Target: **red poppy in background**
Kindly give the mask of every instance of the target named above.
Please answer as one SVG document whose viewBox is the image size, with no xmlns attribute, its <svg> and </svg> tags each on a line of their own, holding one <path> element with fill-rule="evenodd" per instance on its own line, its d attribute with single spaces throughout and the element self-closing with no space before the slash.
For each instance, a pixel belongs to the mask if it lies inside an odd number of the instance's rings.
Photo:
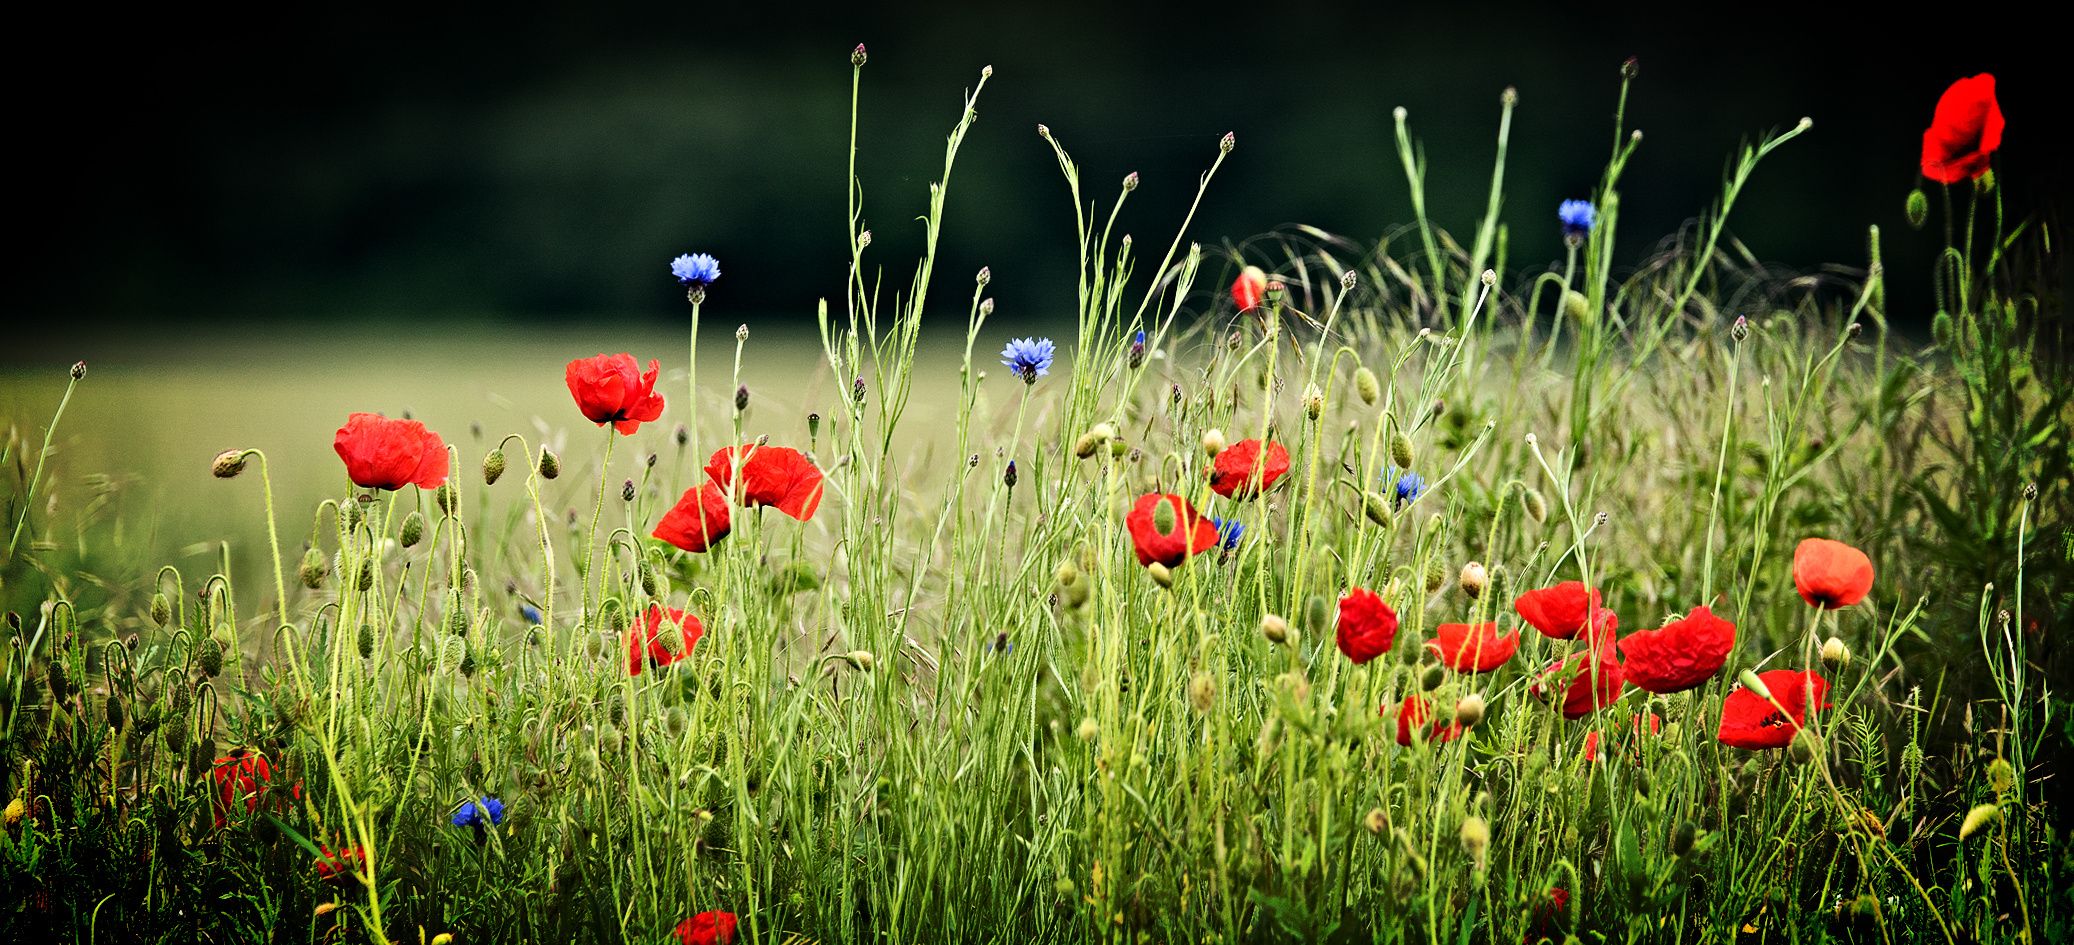
<svg viewBox="0 0 2074 945">
<path fill-rule="evenodd" d="M 1547 699 L 1557 688 L 1563 691 L 1561 710 L 1566 719 L 1574 720 L 1618 700 L 1626 684 L 1624 671 L 1620 663 L 1605 650 L 1589 649 L 1549 667 L 1529 689 L 1538 698 Z"/>
<path fill-rule="evenodd" d="M 1289 453 L 1280 443 L 1268 442 L 1264 450 L 1259 439 L 1246 439 L 1216 454 L 1210 478 L 1210 488 L 1223 497 L 1245 500 L 1269 489 L 1290 469 Z"/>
<path fill-rule="evenodd" d="M 1256 266 L 1246 266 L 1230 288 L 1233 300 L 1241 312 L 1249 311 L 1262 304 L 1265 298 L 1265 293 L 1268 280 L 1264 271 Z"/>
<path fill-rule="evenodd" d="M 438 435 L 416 420 L 392 420 L 375 414 L 351 413 L 346 424 L 335 432 L 334 448 L 345 464 L 351 481 L 364 488 L 397 490 L 410 483 L 426 489 L 436 488 L 448 480 L 449 460 L 445 445 Z"/>
<path fill-rule="evenodd" d="M 723 448 L 712 454 L 705 470 L 710 479 L 724 489 L 733 487 L 735 455 L 745 456 L 741 464 L 741 479 L 736 496 L 737 504 L 770 506 L 802 522 L 812 517 L 822 497 L 824 475 L 805 455 L 794 448 L 746 445 L 738 448 Z"/>
<path fill-rule="evenodd" d="M 696 616 L 674 608 L 666 610 L 659 605 L 651 604 L 644 618 L 628 630 L 627 637 L 629 674 L 637 676 L 642 673 L 644 665 L 652 665 L 659 669 L 688 656 L 702 635 L 702 624 Z M 673 653 L 663 642 L 665 633 L 681 634 L 682 647 Z"/>
<path fill-rule="evenodd" d="M 1587 761 L 1595 761 L 1599 759 L 1598 747 L 1600 743 L 1600 732 L 1594 731 L 1587 734 L 1584 745 L 1584 753 Z M 1647 713 L 1649 734 L 1654 735 L 1659 734 L 1661 729 L 1661 718 L 1654 713 Z M 1643 716 L 1639 714 L 1631 717 L 1631 722 L 1637 736 L 1642 733 Z M 1640 763 L 1639 749 L 1635 754 L 1635 762 Z"/>
<path fill-rule="evenodd" d="M 646 374 L 641 373 L 637 360 L 627 353 L 608 356 L 601 353 L 597 356 L 569 361 L 566 370 L 566 383 L 580 410 L 586 418 L 601 426 L 610 422 L 620 435 L 636 433 L 641 423 L 657 420 L 664 407 L 664 398 L 652 392 L 659 373 L 659 363 L 651 358 Z"/>
<path fill-rule="evenodd" d="M 362 871 L 366 870 L 366 856 L 364 847 L 341 848 L 336 850 L 320 844 L 318 848 L 321 857 L 314 866 L 318 881 L 339 885 L 351 883 L 356 868 Z"/>
<path fill-rule="evenodd" d="M 731 530 L 730 510 L 721 487 L 711 482 L 686 491 L 677 504 L 667 511 L 650 535 L 690 552 L 705 552 L 715 543 L 727 536 Z"/>
<path fill-rule="evenodd" d="M 1557 937 L 1550 934 L 1549 923 L 1558 917 L 1565 909 L 1570 896 L 1565 888 L 1553 888 L 1534 906 L 1534 925 L 1532 930 L 1523 941 L 1523 945 L 1531 945 L 1543 939 Z"/>
<path fill-rule="evenodd" d="M 1585 625 L 1587 617 L 1599 604 L 1599 594 L 1594 590 L 1588 592 L 1581 581 L 1567 581 L 1551 587 L 1527 591 L 1516 599 L 1515 608 L 1520 616 L 1544 635 L 1556 639 L 1572 639 Z"/>
<path fill-rule="evenodd" d="M 1794 558 L 1793 575 L 1796 588 L 1809 605 L 1830 610 L 1851 606 L 1864 598 L 1873 583 L 1874 571 L 1868 556 L 1864 552 L 1840 542 L 1818 538 L 1807 538 L 1797 546 Z"/>
<path fill-rule="evenodd" d="M 2004 127 L 2004 119 L 1995 96 L 1995 80 L 1993 74 L 1984 73 L 1952 83 L 1940 98 L 1935 109 L 1932 126 L 1924 131 L 1921 164 L 1922 175 L 1932 180 L 1947 184 L 1979 178 L 1989 169 L 1991 154 L 1999 147 Z"/>
<path fill-rule="evenodd" d="M 1714 676 L 1720 669 L 1735 642 L 1735 624 L 1713 615 L 1709 607 L 1701 605 L 1693 608 L 1686 617 L 1671 621 L 1658 630 L 1636 632 L 1619 641 L 1628 681 L 1640 688 L 1653 693 L 1668 694 L 1695 688 Z"/>
<path fill-rule="evenodd" d="M 1413 742 L 1413 730 L 1421 726 L 1425 727 L 1424 740 L 1437 744 L 1453 740 L 1461 735 L 1463 730 L 1459 723 L 1452 723 L 1443 727 L 1433 720 L 1431 707 L 1422 696 L 1413 695 L 1408 697 L 1400 704 L 1397 715 L 1397 743 L 1408 748 Z"/>
<path fill-rule="evenodd" d="M 1718 738 L 1722 744 L 1752 750 L 1787 747 L 1813 710 L 1832 707 L 1824 700 L 1828 687 L 1827 681 L 1812 671 L 1773 670 L 1759 674 L 1759 679 L 1788 714 L 1782 714 L 1771 702 L 1740 686 L 1731 692 L 1724 700 Z"/>
<path fill-rule="evenodd" d="M 1170 494 L 1147 494 L 1138 498 L 1125 519 L 1140 565 L 1157 562 L 1169 568 L 1177 566 L 1190 556 L 1211 549 L 1220 542 L 1216 527 L 1209 518 L 1202 516 L 1185 498 Z M 1163 533 L 1159 528 L 1160 504 L 1171 509 L 1172 527 Z"/>
<path fill-rule="evenodd" d="M 215 759 L 211 772 L 213 787 L 214 826 L 218 829 L 226 827 L 233 809 L 241 805 L 247 814 L 256 811 L 272 778 L 271 764 L 263 754 L 248 748 L 238 747 L 231 750 L 224 756 Z M 293 797 L 300 798 L 300 784 L 293 787 Z"/>
<path fill-rule="evenodd" d="M 685 919 L 676 926 L 675 933 L 683 945 L 731 945 L 735 940 L 738 922 L 735 914 L 719 911 L 710 911 Z"/>
<path fill-rule="evenodd" d="M 1444 623 L 1436 628 L 1436 638 L 1424 646 L 1457 672 L 1480 673 L 1493 671 L 1508 661 L 1518 650 L 1520 633 L 1516 630 L 1503 636 L 1497 635 L 1495 621 L 1480 624 Z"/>
<path fill-rule="evenodd" d="M 1342 653 L 1357 664 L 1365 663 L 1386 652 L 1392 647 L 1399 624 L 1397 615 L 1378 595 L 1359 587 L 1350 589 L 1340 600 L 1337 621 L 1337 644 Z"/>
</svg>

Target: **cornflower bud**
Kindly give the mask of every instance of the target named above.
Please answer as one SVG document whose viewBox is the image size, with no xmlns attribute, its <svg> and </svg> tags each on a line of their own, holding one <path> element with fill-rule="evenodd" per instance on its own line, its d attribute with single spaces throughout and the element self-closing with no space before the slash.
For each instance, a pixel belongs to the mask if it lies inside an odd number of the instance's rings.
<svg viewBox="0 0 2074 945">
<path fill-rule="evenodd" d="M 1341 278 L 1341 283 L 1343 290 L 1351 290 L 1357 284 L 1358 278 L 1356 271 L 1350 269 L 1342 273 Z"/>
<path fill-rule="evenodd" d="M 1134 191 L 1139 185 L 1139 173 L 1134 171 L 1126 175 L 1121 186 L 1126 193 Z"/>
<path fill-rule="evenodd" d="M 1488 583 L 1488 577 L 1485 567 L 1479 562 L 1472 561 L 1464 565 L 1459 576 L 1459 586 L 1463 593 L 1473 600 L 1479 598 Z"/>
<path fill-rule="evenodd" d="M 982 317 L 990 316 L 994 311 L 996 306 L 995 301 L 992 297 L 987 297 L 981 301 L 979 308 L 979 312 Z M 981 372 L 982 379 L 985 372 Z"/>
<path fill-rule="evenodd" d="M 1739 315 L 1732 324 L 1730 333 L 1732 340 L 1739 343 L 1745 341 L 1750 333 L 1750 327 L 1747 318 Z"/>
<path fill-rule="evenodd" d="M 635 498 L 636 492 L 636 486 L 634 482 L 631 478 L 627 478 L 623 483 L 620 493 L 623 501 L 630 502 Z"/>
<path fill-rule="evenodd" d="M 1145 345 L 1146 333 L 1141 330 L 1136 332 L 1134 339 L 1127 353 L 1127 366 L 1134 370 L 1142 366 L 1146 355 L 1146 349 Z"/>
<path fill-rule="evenodd" d="M 559 460 L 555 453 L 543 445 L 541 451 L 538 466 L 538 472 L 543 479 L 556 479 L 560 472 L 560 465 Z"/>
<path fill-rule="evenodd" d="M 1487 288 L 1494 286 L 1496 279 L 1496 275 L 1493 269 L 1485 269 L 1480 276 L 1480 283 Z"/>
<path fill-rule="evenodd" d="M 1379 398 L 1380 393 L 1379 380 L 1375 372 L 1364 366 L 1357 369 L 1354 375 L 1356 393 L 1365 405 L 1373 406 Z"/>
<path fill-rule="evenodd" d="M 867 59 L 866 49 L 864 44 L 861 43 L 857 45 L 850 58 L 854 67 L 861 67 L 866 63 Z"/>
<path fill-rule="evenodd" d="M 212 463 L 211 469 L 214 476 L 218 478 L 232 478 L 242 473 L 246 465 L 245 451 L 233 449 L 224 451 L 216 456 Z"/>
<path fill-rule="evenodd" d="M 750 334 L 748 325 L 745 323 L 739 325 L 735 336 L 739 342 L 746 342 Z"/>
<path fill-rule="evenodd" d="M 991 278 L 990 267 L 983 266 L 978 272 L 975 278 L 977 286 L 985 286 L 990 282 Z"/>
<path fill-rule="evenodd" d="M 871 243 L 873 238 L 871 230 L 863 230 L 858 237 L 858 243 L 860 248 L 868 247 Z"/>
<path fill-rule="evenodd" d="M 1235 149 L 1235 134 L 1230 131 L 1219 140 L 1219 150 L 1223 153 L 1228 153 Z"/>
<path fill-rule="evenodd" d="M 500 447 L 491 450 L 486 456 L 482 465 L 482 472 L 485 485 L 493 485 L 504 473 L 507 463 L 504 453 Z"/>
<path fill-rule="evenodd" d="M 1289 639 L 1290 629 L 1286 621 L 1281 617 L 1275 614 L 1269 613 L 1263 617 L 1261 624 L 1261 630 L 1268 641 L 1275 644 L 1285 643 Z"/>
<path fill-rule="evenodd" d="M 1201 445 L 1206 455 L 1214 457 L 1226 448 L 1226 442 L 1225 437 L 1221 430 L 1213 428 L 1204 432 L 1201 439 Z"/>
<path fill-rule="evenodd" d="M 1018 478 L 1016 463 L 1012 459 L 1007 465 L 1003 473 L 1003 482 L 1005 487 L 1012 489 L 1017 484 Z"/>
<path fill-rule="evenodd" d="M 861 406 L 865 401 L 867 389 L 865 379 L 860 375 L 855 378 L 853 385 L 852 392 L 853 401 Z"/>
<path fill-rule="evenodd" d="M 414 510 L 409 513 L 401 524 L 399 531 L 399 544 L 406 548 L 413 547 L 422 539 L 425 526 L 424 518 L 418 511 Z"/>
</svg>

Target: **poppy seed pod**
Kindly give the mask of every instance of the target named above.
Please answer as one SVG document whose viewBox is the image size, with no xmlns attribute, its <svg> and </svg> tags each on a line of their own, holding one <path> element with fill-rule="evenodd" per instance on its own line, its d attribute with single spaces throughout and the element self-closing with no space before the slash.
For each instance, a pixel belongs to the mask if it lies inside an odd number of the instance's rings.
<svg viewBox="0 0 2074 945">
<path fill-rule="evenodd" d="M 1201 445 L 1206 455 L 1214 457 L 1226 448 L 1226 440 L 1221 430 L 1213 428 L 1204 432 L 1201 439 Z"/>
<path fill-rule="evenodd" d="M 306 551 L 298 567 L 298 578 L 307 589 L 319 589 L 328 570 L 326 557 L 313 547 Z M 158 600 L 154 600 L 155 607 Z"/>
<path fill-rule="evenodd" d="M 413 547 L 422 539 L 425 527 L 425 522 L 423 517 L 418 511 L 414 510 L 409 513 L 401 524 L 399 531 L 399 544 L 405 548 Z"/>
<path fill-rule="evenodd" d="M 1379 379 L 1373 370 L 1363 366 L 1355 371 L 1353 377 L 1356 393 L 1365 405 L 1373 406 L 1380 397 Z"/>
<path fill-rule="evenodd" d="M 561 469 L 559 460 L 555 453 L 546 447 L 542 445 L 538 466 L 538 471 L 541 477 L 550 480 L 558 477 Z"/>
<path fill-rule="evenodd" d="M 1830 636 L 1823 644 L 1820 652 L 1822 661 L 1826 667 L 1832 670 L 1841 670 L 1847 667 L 1851 659 L 1851 652 L 1841 639 L 1835 636 Z"/>
<path fill-rule="evenodd" d="M 1276 644 L 1283 644 L 1289 639 L 1290 629 L 1286 621 L 1280 616 L 1270 613 L 1263 617 L 1261 624 L 1261 629 L 1263 634 L 1269 642 Z"/>
<path fill-rule="evenodd" d="M 1458 583 L 1462 592 L 1473 600 L 1479 598 L 1488 584 L 1488 576 L 1483 564 L 1473 561 L 1464 565 L 1460 573 Z"/>
<path fill-rule="evenodd" d="M 211 468 L 213 475 L 218 478 L 232 478 L 242 473 L 246 465 L 245 451 L 233 449 L 222 452 L 213 460 Z"/>
</svg>

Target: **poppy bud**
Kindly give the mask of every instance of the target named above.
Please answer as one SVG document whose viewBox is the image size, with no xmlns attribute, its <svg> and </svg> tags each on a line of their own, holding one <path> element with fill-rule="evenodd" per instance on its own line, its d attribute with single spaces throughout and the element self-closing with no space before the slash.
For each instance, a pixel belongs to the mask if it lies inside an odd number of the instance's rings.
<svg viewBox="0 0 2074 945">
<path fill-rule="evenodd" d="M 1486 710 L 1485 700 L 1479 694 L 1470 694 L 1457 701 L 1455 711 L 1456 720 L 1464 728 L 1474 728 L 1482 719 Z"/>
<path fill-rule="evenodd" d="M 1219 429 L 1211 428 L 1202 434 L 1201 445 L 1206 455 L 1213 457 L 1222 452 L 1226 446 L 1226 441 L 1223 433 Z"/>
<path fill-rule="evenodd" d="M 1971 835 L 1987 825 L 2000 822 L 2002 818 L 2000 808 L 1994 804 L 1982 804 L 1972 808 L 1963 820 L 1959 836 L 1961 840 L 1968 839 Z"/>
<path fill-rule="evenodd" d="M 538 467 L 538 471 L 541 477 L 550 480 L 558 477 L 560 472 L 560 465 L 559 460 L 555 453 L 543 445 L 541 449 Z"/>
<path fill-rule="evenodd" d="M 1481 817 L 1471 816 L 1464 819 L 1459 831 L 1459 840 L 1464 854 L 1470 858 L 1476 869 L 1480 870 L 1485 867 L 1485 859 L 1490 840 L 1490 833 L 1488 825 Z"/>
<path fill-rule="evenodd" d="M 1928 207 L 1927 197 L 1919 187 L 1909 193 L 1906 200 L 1906 215 L 1909 225 L 1914 229 L 1920 230 L 1924 225 L 1927 219 Z"/>
<path fill-rule="evenodd" d="M 1389 819 L 1385 811 L 1379 808 L 1372 808 L 1365 816 L 1363 820 L 1364 827 L 1373 835 L 1380 835 L 1389 827 Z"/>
<path fill-rule="evenodd" d="M 482 475 L 486 485 L 493 485 L 506 469 L 507 461 L 503 451 L 500 446 L 488 452 L 482 464 Z"/>
<path fill-rule="evenodd" d="M 1429 692 L 1439 687 L 1445 679 L 1444 668 L 1438 664 L 1434 664 L 1427 667 L 1421 675 L 1420 684 L 1421 690 Z"/>
<path fill-rule="evenodd" d="M 1390 453 L 1393 464 L 1401 469 L 1409 470 L 1415 459 L 1415 454 L 1410 438 L 1400 430 L 1393 434 L 1390 441 Z"/>
<path fill-rule="evenodd" d="M 1427 563 L 1423 577 L 1423 587 L 1428 594 L 1437 591 L 1443 586 L 1445 579 L 1445 569 L 1438 559 L 1431 559 Z"/>
<path fill-rule="evenodd" d="M 1800 729 L 1793 738 L 1789 746 L 1789 754 L 1794 763 L 1803 764 L 1811 762 L 1819 750 L 1819 738 L 1810 729 Z"/>
<path fill-rule="evenodd" d="M 312 547 L 306 551 L 298 567 L 298 577 L 305 587 L 313 590 L 319 588 L 328 570 L 328 563 L 325 558 L 316 548 Z"/>
<path fill-rule="evenodd" d="M 424 517 L 417 511 L 413 509 L 406 517 L 400 526 L 399 535 L 399 542 L 401 546 L 407 548 L 412 547 L 422 539 L 425 526 Z"/>
<path fill-rule="evenodd" d="M 1081 740 L 1092 740 L 1100 734 L 1101 727 L 1099 722 L 1091 716 L 1082 719 L 1077 728 L 1076 733 Z"/>
<path fill-rule="evenodd" d="M 170 620 L 172 615 L 170 601 L 162 591 L 154 594 L 150 606 L 150 617 L 157 626 L 164 627 Z"/>
<path fill-rule="evenodd" d="M 1147 565 L 1147 571 L 1154 581 L 1163 588 L 1172 588 L 1174 581 L 1171 570 L 1159 562 L 1155 561 Z"/>
<path fill-rule="evenodd" d="M 1320 632 L 1327 626 L 1330 616 L 1328 599 L 1323 595 L 1312 595 L 1308 600 L 1306 606 L 1306 626 L 1313 632 Z"/>
<path fill-rule="evenodd" d="M 1478 599 L 1489 582 L 1486 570 L 1480 563 L 1471 561 L 1462 568 L 1459 578 L 1459 586 L 1463 593 L 1473 600 Z"/>
<path fill-rule="evenodd" d="M 873 671 L 875 664 L 875 658 L 871 652 L 863 650 L 855 650 L 842 655 L 842 659 L 853 668 L 865 671 Z"/>
<path fill-rule="evenodd" d="M 1954 321 L 1947 311 L 1939 310 L 1933 318 L 1932 330 L 1933 338 L 1939 345 L 1948 347 L 1953 343 L 1954 335 Z"/>
<path fill-rule="evenodd" d="M 1289 628 L 1285 620 L 1280 616 L 1270 613 L 1263 617 L 1261 624 L 1261 630 L 1268 641 L 1275 644 L 1285 643 L 1289 638 Z"/>
<path fill-rule="evenodd" d="M 1760 699 L 1771 700 L 1771 692 L 1758 674 L 1752 670 L 1746 669 L 1739 674 L 1739 680 L 1744 687 Z"/>
<path fill-rule="evenodd" d="M 363 659 L 371 658 L 374 649 L 375 639 L 374 628 L 371 623 L 364 623 L 359 628 L 357 642 L 358 650 Z"/>
<path fill-rule="evenodd" d="M 1306 416 L 1313 421 L 1319 418 L 1325 405 L 1325 398 L 1323 392 L 1313 383 L 1307 385 L 1303 397 L 1303 402 Z"/>
<path fill-rule="evenodd" d="M 1523 496 L 1523 507 L 1527 515 L 1537 523 L 1541 523 L 1545 521 L 1548 510 L 1546 497 L 1537 490 L 1532 488 L 1527 488 Z"/>
<path fill-rule="evenodd" d="M 1681 822 L 1674 833 L 1672 844 L 1674 855 L 1682 858 L 1690 853 L 1698 834 L 1697 826 L 1690 819 Z"/>
<path fill-rule="evenodd" d="M 51 662 L 47 671 L 47 684 L 54 703 L 64 701 L 70 692 L 69 675 L 66 665 L 61 658 Z"/>
<path fill-rule="evenodd" d="M 222 646 L 212 639 L 203 641 L 198 647 L 195 654 L 197 664 L 206 675 L 213 678 L 221 672 L 224 659 L 224 652 Z"/>
<path fill-rule="evenodd" d="M 1562 306 L 1563 314 L 1574 321 L 1583 322 L 1590 314 L 1589 299 L 1584 295 L 1574 290 L 1566 290 L 1563 297 Z"/>
<path fill-rule="evenodd" d="M 244 451 L 234 449 L 222 452 L 213 460 L 211 469 L 214 476 L 227 479 L 237 476 L 244 470 L 246 463 Z"/>
<path fill-rule="evenodd" d="M 1839 637 L 1831 636 L 1821 647 L 1821 658 L 1826 668 L 1839 671 L 1847 667 L 1851 659 L 1851 652 Z"/>
<path fill-rule="evenodd" d="M 1215 682 L 1208 673 L 1197 673 L 1191 678 L 1188 688 L 1188 698 L 1191 705 L 1198 713 L 1207 714 L 1214 705 L 1216 692 Z"/>
<path fill-rule="evenodd" d="M 461 649 L 461 657 L 457 669 L 464 678 L 472 678 L 478 669 L 477 648 L 473 646 L 468 646 L 464 643 Z"/>
<path fill-rule="evenodd" d="M 1091 582 L 1082 577 L 1070 583 L 1061 585 L 1065 600 L 1070 607 L 1078 608 L 1086 604 L 1090 597 L 1091 591 Z"/>
<path fill-rule="evenodd" d="M 1363 508 L 1364 514 L 1371 522 L 1380 527 L 1387 528 L 1391 527 L 1393 522 L 1393 515 L 1389 508 L 1388 502 L 1380 495 L 1373 491 L 1363 491 Z"/>
<path fill-rule="evenodd" d="M 358 591 L 368 591 L 374 584 L 374 571 L 371 559 L 364 559 L 360 562 L 360 566 L 356 582 Z"/>
<path fill-rule="evenodd" d="M 109 696 L 104 705 L 104 712 L 109 726 L 113 731 L 118 733 L 122 730 L 125 720 L 124 710 L 121 702 L 117 697 Z"/>
<path fill-rule="evenodd" d="M 458 493 L 450 481 L 441 484 L 435 491 L 435 503 L 442 513 L 452 517 L 458 512 L 459 504 Z"/>
</svg>

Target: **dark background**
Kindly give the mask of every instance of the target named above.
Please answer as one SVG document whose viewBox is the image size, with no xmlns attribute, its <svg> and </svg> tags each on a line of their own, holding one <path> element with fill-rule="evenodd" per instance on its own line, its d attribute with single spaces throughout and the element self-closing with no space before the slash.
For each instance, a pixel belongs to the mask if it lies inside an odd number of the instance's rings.
<svg viewBox="0 0 2074 945">
<path fill-rule="evenodd" d="M 372 326 L 677 321 L 686 307 L 666 265 L 678 252 L 713 252 L 724 268 L 708 314 L 811 324 L 814 299 L 842 291 L 844 155 L 852 46 L 866 42 L 859 159 L 875 260 L 891 286 L 906 286 L 919 244 L 927 183 L 940 175 L 943 141 L 982 65 L 995 68 L 952 182 L 934 314 L 961 319 L 971 272 L 990 265 L 1004 331 L 1066 317 L 1072 303 L 1072 213 L 1057 166 L 1033 126 L 1045 121 L 1082 164 L 1088 195 L 1106 210 L 1125 172 L 1144 175 L 1121 224 L 1154 259 L 1172 236 L 1223 132 L 1239 140 L 1187 237 L 1213 248 L 1295 221 L 1369 241 L 1412 218 L 1403 174 L 1391 146 L 1391 108 L 1404 105 L 1427 152 L 1430 214 L 1467 240 L 1488 188 L 1501 89 L 1518 87 L 1506 206 L 1514 274 L 1560 258 L 1556 202 L 1589 194 L 1610 147 L 1620 62 L 1640 57 L 1628 120 L 1646 136 L 1624 182 L 1620 259 L 1631 264 L 1710 202 L 1738 141 L 1812 117 L 1814 129 L 1767 159 L 1737 207 L 1730 227 L 1760 258 L 1797 268 L 1863 264 L 1866 225 L 1884 230 L 1896 321 L 1925 325 L 1936 228 L 1911 233 L 1901 213 L 1936 97 L 1955 78 L 1994 71 L 2009 130 L 1995 164 L 2014 212 L 2052 213 L 2066 202 L 2066 33 L 1965 15 L 1944 23 L 1737 10 L 1723 5 L 1640 8 L 1292 3 L 1245 8 L 1080 3 L 853 5 L 836 8 L 771 4 L 466 5 L 243 16 L 179 10 L 73 19 L 19 30 L 10 64 L 16 177 L 5 361 L 78 356 L 141 326 L 232 325 L 273 332 L 320 320 L 360 319 Z"/>
</svg>

